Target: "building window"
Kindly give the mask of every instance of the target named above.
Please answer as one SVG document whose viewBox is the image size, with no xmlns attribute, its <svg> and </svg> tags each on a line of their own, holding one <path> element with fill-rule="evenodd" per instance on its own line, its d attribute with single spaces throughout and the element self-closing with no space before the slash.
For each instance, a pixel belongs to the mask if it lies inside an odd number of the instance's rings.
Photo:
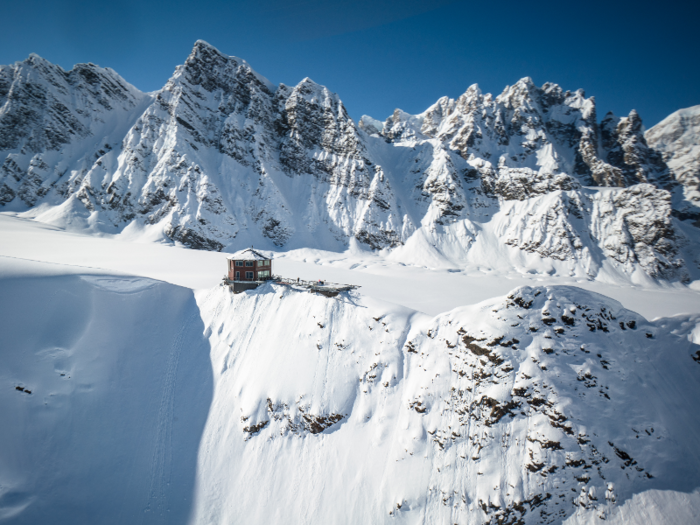
<svg viewBox="0 0 700 525">
<path fill-rule="evenodd" d="M 246 279 L 253 279 L 254 275 L 254 272 L 250 271 L 246 271 Z"/>
<path fill-rule="evenodd" d="M 264 271 L 258 271 L 258 279 L 265 279 L 269 278 L 270 274 L 270 272 L 266 270 Z"/>
<path fill-rule="evenodd" d="M 252 261 L 246 261 L 245 264 L 246 267 L 252 267 L 254 266 L 254 262 Z"/>
<path fill-rule="evenodd" d="M 240 280 L 240 271 L 236 271 L 238 272 L 235 272 L 235 280 Z"/>
<path fill-rule="evenodd" d="M 243 261 L 236 261 L 235 264 L 237 266 L 243 266 Z"/>
</svg>

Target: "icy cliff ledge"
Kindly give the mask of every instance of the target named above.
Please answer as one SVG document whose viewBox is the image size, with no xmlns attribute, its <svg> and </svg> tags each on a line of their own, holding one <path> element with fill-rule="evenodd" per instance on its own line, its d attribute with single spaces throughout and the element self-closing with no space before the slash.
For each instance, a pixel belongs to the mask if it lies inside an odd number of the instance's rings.
<svg viewBox="0 0 700 525">
<path fill-rule="evenodd" d="M 603 296 L 568 287 L 521 287 L 505 297 L 429 319 L 354 295 L 331 300 L 273 285 L 234 297 L 224 290 L 199 301 L 212 344 L 215 394 L 200 453 L 196 522 L 236 521 L 241 515 L 253 523 L 279 519 L 358 522 L 489 523 L 559 523 L 582 510 L 605 518 L 635 495 L 651 489 L 691 491 L 700 484 L 693 437 L 700 429 L 694 405 L 700 394 L 697 370 L 700 348 L 687 339 L 699 321 L 693 317 L 665 319 L 652 323 Z"/>
</svg>

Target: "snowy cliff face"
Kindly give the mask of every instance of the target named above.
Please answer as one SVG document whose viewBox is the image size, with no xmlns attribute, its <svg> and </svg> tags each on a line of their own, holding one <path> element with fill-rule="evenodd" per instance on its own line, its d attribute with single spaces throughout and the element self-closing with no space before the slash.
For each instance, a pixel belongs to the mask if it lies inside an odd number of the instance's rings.
<svg viewBox="0 0 700 525">
<path fill-rule="evenodd" d="M 613 524 L 621 506 L 652 489 L 689 493 L 700 486 L 700 457 L 697 450 L 700 348 L 696 343 L 700 318 L 686 315 L 649 322 L 609 298 L 573 287 L 522 287 L 505 296 L 431 317 L 351 292 L 332 299 L 272 283 L 236 296 L 223 286 L 197 293 L 164 282 L 128 276 L 72 274 L 78 270 L 49 266 L 40 270 L 47 275 L 0 279 L 0 309 L 6 312 L 0 398 L 0 416 L 13 423 L 0 426 L 0 518 L 9 523 L 63 523 L 75 520 L 106 523 L 389 523 L 525 525 L 560 523 L 572 516 L 601 516 Z"/>
<path fill-rule="evenodd" d="M 269 116 L 272 112 L 272 86 L 263 78 L 254 73 L 245 62 L 234 57 L 226 57 L 203 43 L 198 43 L 183 66 L 179 66 L 172 77 L 126 135 L 121 152 L 115 152 L 109 162 L 94 166 L 83 183 L 86 208 L 98 210 L 117 227 L 135 219 L 144 225 L 159 224 L 166 236 L 193 247 L 220 250 L 223 246 L 219 239 L 235 236 L 239 228 L 238 223 L 225 204 L 218 178 L 219 166 L 236 162 L 249 172 L 256 156 L 267 155 L 264 140 L 244 146 L 240 137 L 266 136 L 271 133 Z"/>
<path fill-rule="evenodd" d="M 245 515 L 247 522 L 289 521 L 342 522 L 402 523 L 527 524 L 560 523 L 574 513 L 588 511 L 607 518 L 631 495 L 651 489 L 693 490 L 700 482 L 694 437 L 699 430 L 693 401 L 700 395 L 696 364 L 698 348 L 686 336 L 698 320 L 687 318 L 649 322 L 603 296 L 568 287 L 519 288 L 505 297 L 429 319 L 360 298 L 331 300 L 271 284 L 250 294 L 213 293 L 200 302 L 212 349 L 215 394 L 199 454 L 195 523 L 235 522 Z M 256 498 L 240 497 L 255 486 Z M 281 332 L 266 329 L 272 325 L 286 327 Z"/>
<path fill-rule="evenodd" d="M 609 113 L 598 127 L 594 97 L 586 99 L 583 91 L 565 92 L 556 84 L 546 83 L 540 89 L 528 78 L 523 78 L 494 99 L 491 94 L 483 95 L 477 85 L 473 85 L 457 100 L 442 98 L 422 114 L 410 115 L 398 110 L 379 128 L 373 119 L 366 118 L 360 123 L 370 134 L 377 133 L 394 142 L 418 141 L 436 137 L 467 160 L 482 159 L 503 170 L 529 168 L 542 174 L 569 173 L 586 185 L 617 186 L 622 187 L 645 182 L 668 185 L 671 181 L 668 170 L 659 153 L 649 148 L 644 138 L 641 117 L 633 110 L 627 118 L 618 118 Z"/>
<path fill-rule="evenodd" d="M 695 219 L 696 223 L 700 216 L 700 106 L 695 106 L 677 111 L 649 130 L 645 134 L 645 138 L 649 145 L 661 154 L 675 178 L 683 186 L 684 202 L 678 208 L 678 215 L 682 218 L 686 217 Z"/>
<path fill-rule="evenodd" d="M 31 217 L 68 227 L 178 242 L 194 248 L 214 250 L 234 249 L 253 243 L 261 247 L 344 249 L 354 240 L 371 249 L 389 249 L 409 263 L 429 258 L 458 267 L 476 259 L 487 265 L 507 264 L 535 268 L 554 265 L 554 270 L 594 277 L 605 263 L 615 272 L 630 276 L 639 270 L 654 278 L 685 279 L 689 273 L 681 256 L 665 187 L 674 193 L 673 206 L 682 201 L 662 157 L 647 145 L 637 113 L 619 120 L 609 115 L 599 127 L 593 98 L 585 98 L 583 91 L 564 92 L 555 83 L 537 87 L 526 77 L 495 98 L 472 86 L 457 101 L 444 97 L 419 116 L 397 110 L 384 124 L 365 116 L 357 126 L 336 94 L 306 78 L 294 87 L 273 85 L 241 59 L 226 55 L 201 40 L 159 93 L 141 94 L 110 70 L 81 64 L 68 73 L 35 56 L 22 63 L 0 69 L 0 204 Z M 626 226 L 629 216 L 651 225 L 647 234 L 634 236 Z M 582 188 L 587 185 L 621 187 L 600 193 Z M 543 222 L 535 223 L 528 214 L 534 209 Z"/>
<path fill-rule="evenodd" d="M 490 221 L 500 242 L 529 253 L 536 253 L 546 260 L 577 261 L 577 272 L 596 275 L 602 262 L 600 253 L 615 265 L 621 264 L 630 272 L 641 266 L 649 276 L 687 279 L 687 274 L 672 221 L 673 206 L 685 206 L 678 194 L 678 186 L 660 153 L 646 143 L 642 121 L 634 109 L 626 119 L 609 114 L 598 126 L 594 98 L 585 98 L 583 91 L 565 92 L 557 85 L 548 83 L 538 89 L 529 78 L 524 78 L 498 96 L 484 95 L 475 84 L 456 100 L 444 97 L 418 116 L 398 110 L 382 124 L 369 117 L 362 117 L 360 127 L 372 137 L 382 137 L 398 148 L 417 150 L 428 143 L 434 151 L 450 151 L 454 170 L 471 190 L 462 198 L 461 186 L 452 180 L 424 187 L 444 214 L 433 215 L 438 223 L 447 215 L 484 222 L 474 208 L 488 207 L 488 197 L 498 210 Z M 581 185 L 627 188 L 593 193 L 582 189 Z M 478 240 L 468 234 L 469 247 L 479 246 Z M 424 180 L 429 180 L 432 168 L 422 171 Z M 470 259 L 468 247 L 458 259 Z M 440 241 L 431 235 L 431 246 L 439 245 Z M 515 206 L 506 201 L 523 201 L 525 205 Z M 415 163 L 420 167 L 420 154 Z"/>
</svg>

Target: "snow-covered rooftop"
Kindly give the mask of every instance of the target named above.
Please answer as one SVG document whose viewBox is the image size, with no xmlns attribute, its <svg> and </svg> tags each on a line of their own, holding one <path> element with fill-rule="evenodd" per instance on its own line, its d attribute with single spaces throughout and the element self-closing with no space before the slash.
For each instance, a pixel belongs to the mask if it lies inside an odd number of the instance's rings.
<svg viewBox="0 0 700 525">
<path fill-rule="evenodd" d="M 252 248 L 248 248 L 234 253 L 227 257 L 228 260 L 270 260 L 271 258 L 264 255 L 260 253 Z"/>
</svg>

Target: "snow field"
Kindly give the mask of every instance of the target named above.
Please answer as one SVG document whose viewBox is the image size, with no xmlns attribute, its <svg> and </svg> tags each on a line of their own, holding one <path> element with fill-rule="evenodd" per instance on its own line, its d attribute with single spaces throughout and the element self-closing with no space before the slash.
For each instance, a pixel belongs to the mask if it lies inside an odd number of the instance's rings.
<svg viewBox="0 0 700 525">
<path fill-rule="evenodd" d="M 191 507 L 199 440 L 213 392 L 208 341 L 203 336 L 204 329 L 192 291 L 144 278 L 104 275 L 72 275 L 70 268 L 64 275 L 0 278 L 0 321 L 2 336 L 0 359 L 0 520 L 4 523 L 185 523 Z M 49 266 L 47 274 L 58 272 Z"/>
<path fill-rule="evenodd" d="M 517 270 L 477 262 L 466 269 L 451 268 L 443 263 L 425 261 L 425 266 L 405 264 L 352 245 L 348 251 L 340 253 L 320 250 L 302 249 L 283 252 L 268 252 L 274 257 L 273 272 L 287 277 L 314 280 L 322 279 L 361 286 L 362 295 L 397 304 L 431 315 L 436 315 L 464 305 L 474 304 L 498 295 L 505 294 L 517 286 L 549 284 L 577 286 L 609 296 L 649 319 L 685 313 L 700 313 L 700 280 L 688 287 L 680 284 L 644 282 L 638 285 L 616 280 L 612 271 L 606 280 L 590 280 L 547 273 L 535 273 L 528 269 L 526 260 Z M 73 266 L 75 271 L 118 273 L 142 276 L 197 290 L 210 288 L 218 284 L 226 269 L 225 254 L 132 240 L 128 238 L 108 236 L 99 237 L 66 231 L 38 222 L 0 213 L 0 256 L 3 260 L 0 270 L 7 276 L 11 266 L 26 267 L 28 261 L 41 261 Z M 46 266 L 37 273 L 48 271 Z"/>
</svg>

